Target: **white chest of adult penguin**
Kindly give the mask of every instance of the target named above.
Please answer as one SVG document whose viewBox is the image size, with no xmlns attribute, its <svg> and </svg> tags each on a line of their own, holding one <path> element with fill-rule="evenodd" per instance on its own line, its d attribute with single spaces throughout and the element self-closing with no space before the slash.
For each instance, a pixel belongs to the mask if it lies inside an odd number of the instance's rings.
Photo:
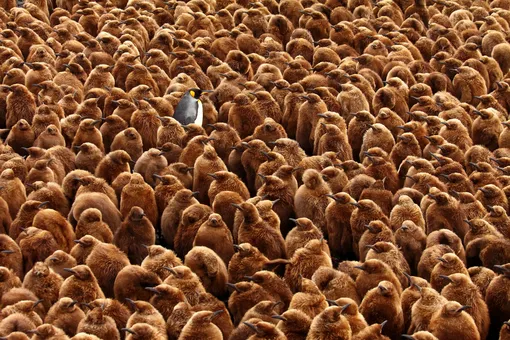
<svg viewBox="0 0 510 340">
<path fill-rule="evenodd" d="M 202 127 L 203 119 L 203 105 L 200 99 L 201 94 L 205 92 L 213 92 L 209 90 L 203 90 L 196 88 L 188 89 L 179 102 L 175 110 L 173 117 L 175 119 L 182 125 L 186 125 L 194 123 Z"/>
</svg>

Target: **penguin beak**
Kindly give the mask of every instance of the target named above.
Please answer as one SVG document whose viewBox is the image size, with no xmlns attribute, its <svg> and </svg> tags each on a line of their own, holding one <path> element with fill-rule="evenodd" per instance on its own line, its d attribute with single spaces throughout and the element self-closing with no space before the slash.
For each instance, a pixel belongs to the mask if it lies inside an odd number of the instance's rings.
<svg viewBox="0 0 510 340">
<path fill-rule="evenodd" d="M 274 315 L 272 316 L 271 317 L 271 318 L 281 320 L 285 322 L 288 320 L 284 317 L 279 315 Z"/>
<path fill-rule="evenodd" d="M 218 310 L 214 312 L 213 312 L 210 317 L 210 320 L 212 320 L 224 312 L 224 310 Z"/>
<path fill-rule="evenodd" d="M 152 287 L 145 287 L 145 289 L 158 295 L 160 295 L 160 293 L 156 288 Z"/>
</svg>

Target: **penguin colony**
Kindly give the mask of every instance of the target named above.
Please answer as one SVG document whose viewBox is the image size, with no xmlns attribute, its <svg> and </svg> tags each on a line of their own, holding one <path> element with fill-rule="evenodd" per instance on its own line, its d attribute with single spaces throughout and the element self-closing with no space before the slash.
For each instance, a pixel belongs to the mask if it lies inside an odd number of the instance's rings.
<svg viewBox="0 0 510 340">
<path fill-rule="evenodd" d="M 187 0 L 26 0 L 19 8 L 15 0 L 0 1 L 0 339 L 153 340 L 263 340 L 383 340 L 463 340 L 510 339 L 510 35 L 510 0 Z"/>
</svg>

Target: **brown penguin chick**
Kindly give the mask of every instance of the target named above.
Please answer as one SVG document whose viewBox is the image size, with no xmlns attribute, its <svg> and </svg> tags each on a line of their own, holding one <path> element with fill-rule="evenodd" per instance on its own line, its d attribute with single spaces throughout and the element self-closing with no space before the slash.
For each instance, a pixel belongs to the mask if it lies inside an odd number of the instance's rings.
<svg viewBox="0 0 510 340">
<path fill-rule="evenodd" d="M 472 306 L 464 306 L 455 301 L 449 301 L 443 305 L 440 309 L 435 312 L 430 321 L 429 329 L 431 333 L 440 339 L 458 336 L 467 339 L 481 339 L 477 329 L 473 318 L 465 311 Z"/>
<path fill-rule="evenodd" d="M 292 187 L 283 180 L 275 176 L 264 176 L 264 183 L 257 192 L 258 197 L 265 197 L 269 200 L 272 200 L 271 210 L 267 210 L 269 214 L 274 216 L 275 212 L 278 216 L 280 222 L 275 224 L 279 226 L 280 231 L 285 234 L 290 230 L 289 218 L 294 215 L 294 197 L 295 193 Z M 235 240 L 236 236 L 235 229 L 235 225 L 233 235 Z M 269 208 L 268 204 L 264 204 L 265 207 Z M 271 222 L 268 218 L 267 222 Z"/>
<path fill-rule="evenodd" d="M 46 129 L 42 132 L 41 132 L 34 142 L 33 146 L 38 147 L 45 149 L 48 149 L 54 146 L 66 146 L 65 140 L 59 129 L 55 125 L 51 124 L 46 127 Z"/>
<path fill-rule="evenodd" d="M 149 103 L 141 99 L 138 103 L 138 108 L 132 115 L 130 121 L 130 126 L 134 128 L 139 132 L 142 137 L 143 146 L 143 150 L 146 151 L 152 148 L 157 148 L 157 130 L 161 125 L 161 121 L 157 117 L 158 115 L 156 110 L 151 107 Z"/>
<path fill-rule="evenodd" d="M 402 222 L 401 226 L 395 232 L 395 244 L 399 247 L 409 266 L 412 272 L 415 273 L 422 253 L 426 246 L 426 235 L 423 228 L 416 225 L 414 222 L 406 220 Z"/>
<path fill-rule="evenodd" d="M 361 266 L 354 267 L 363 270 L 356 279 L 356 286 L 359 296 L 363 296 L 371 289 L 377 286 L 377 283 L 384 280 L 389 281 L 394 285 L 399 295 L 402 290 L 401 285 L 397 277 L 393 272 L 389 266 L 383 262 L 379 260 L 374 259 L 365 261 Z"/>
<path fill-rule="evenodd" d="M 226 293 L 227 273 L 227 269 L 223 261 L 216 253 L 207 247 L 196 246 L 188 252 L 185 258 L 185 265 L 187 266 L 197 274 L 206 290 L 207 291 L 216 296 L 224 296 Z"/>
<path fill-rule="evenodd" d="M 504 208 L 500 206 L 487 206 L 488 213 L 484 216 L 484 220 L 491 224 L 505 237 L 509 238 L 510 234 L 509 223 L 510 222 L 506 212 Z"/>
<path fill-rule="evenodd" d="M 360 112 L 349 113 L 355 117 L 349 120 L 347 133 L 348 135 L 349 144 L 351 144 L 352 148 L 353 155 L 356 159 L 360 153 L 363 141 L 363 137 L 366 131 L 375 123 L 374 118 L 369 111 L 358 111 Z"/>
<path fill-rule="evenodd" d="M 34 166 L 29 172 L 25 180 L 26 184 L 30 185 L 37 181 L 40 181 L 45 183 L 52 182 L 57 182 L 56 175 L 54 171 L 49 167 L 50 163 L 54 161 L 53 159 L 43 159 L 37 161 Z"/>
<path fill-rule="evenodd" d="M 452 253 L 448 253 L 438 258 L 439 262 L 436 264 L 431 273 L 430 279 L 431 287 L 435 289 L 439 292 L 443 289 L 442 288 L 448 284 L 448 280 L 444 279 L 444 277 L 454 273 L 461 273 L 466 275 L 470 275 L 469 274 L 464 264 L 457 255 Z"/>
<path fill-rule="evenodd" d="M 371 200 L 378 205 L 386 216 L 389 216 L 392 209 L 393 203 L 393 193 L 390 191 L 385 189 L 385 180 L 378 179 L 374 182 L 368 187 L 363 189 L 359 197 L 359 200 Z"/>
<path fill-rule="evenodd" d="M 278 320 L 282 320 L 277 324 L 277 328 L 283 332 L 287 339 L 292 340 L 296 340 L 305 339 L 308 333 L 312 320 L 310 317 L 301 311 L 296 309 L 290 309 L 279 315 L 273 315 L 272 317 Z"/>
<path fill-rule="evenodd" d="M 493 151 L 498 148 L 498 139 L 503 129 L 500 118 L 498 116 L 496 110 L 490 108 L 488 109 L 482 109 L 481 111 L 475 110 L 472 112 L 479 116 L 475 119 L 474 119 L 472 128 L 473 142 L 475 144 L 479 144 L 485 146 L 490 150 Z"/>
<path fill-rule="evenodd" d="M 265 117 L 257 111 L 256 106 L 252 103 L 247 95 L 241 93 L 236 95 L 232 102 L 233 104 L 228 113 L 228 125 L 233 127 L 238 133 L 240 138 L 242 139 L 253 134 L 255 128 L 263 123 Z"/>
<path fill-rule="evenodd" d="M 179 158 L 179 162 L 191 167 L 193 166 L 197 158 L 203 153 L 205 144 L 211 141 L 211 139 L 205 136 L 201 135 L 200 136 L 196 136 L 190 140 L 187 144 L 183 149 L 180 157 Z"/>
<path fill-rule="evenodd" d="M 382 261 L 389 265 L 390 267 L 396 275 L 400 282 L 403 288 L 407 282 L 407 277 L 410 273 L 410 269 L 408 264 L 405 258 L 398 248 L 392 243 L 383 241 L 379 241 L 371 246 L 369 246 L 370 249 L 366 257 L 367 260 L 373 259 L 377 259 Z"/>
<path fill-rule="evenodd" d="M 283 138 L 287 138 L 287 134 L 283 126 L 276 122 L 271 118 L 265 118 L 263 123 L 257 126 L 254 131 L 252 135 L 253 139 L 260 139 L 268 145 L 270 145 L 269 143 L 277 140 Z"/>
<path fill-rule="evenodd" d="M 402 332 L 404 325 L 404 318 L 401 305 L 400 297 L 397 290 L 390 281 L 380 281 L 376 287 L 367 292 L 360 306 L 360 311 L 366 319 L 367 323 L 372 324 L 388 320 L 382 332 L 393 339 L 398 337 Z M 384 319 L 383 321 L 379 320 Z"/>
<path fill-rule="evenodd" d="M 134 206 L 139 206 L 145 213 L 150 222 L 155 226 L 158 222 L 158 214 L 156 201 L 153 189 L 148 184 L 144 182 L 143 178 L 139 173 L 134 173 L 131 177 L 129 184 L 125 186 L 122 190 L 120 205 L 120 211 L 123 216 L 127 217 L 129 213 Z M 143 204 L 139 200 L 140 196 L 144 198 Z"/>
<path fill-rule="evenodd" d="M 70 255 L 74 257 L 78 264 L 84 264 L 87 258 L 90 254 L 96 245 L 100 244 L 100 241 L 89 235 L 84 235 L 81 239 L 73 241 L 77 244 L 71 250 Z"/>
<path fill-rule="evenodd" d="M 143 209 L 137 206 L 133 206 L 118 230 L 116 231 L 113 242 L 121 250 L 126 253 L 129 259 L 132 264 L 140 264 L 147 255 L 148 251 L 146 247 L 155 244 L 155 230 L 152 223 L 147 217 Z"/>
<path fill-rule="evenodd" d="M 13 271 L 19 278 L 23 278 L 23 266 L 21 250 L 14 240 L 5 234 L 0 234 L 0 266 L 5 267 Z"/>
<path fill-rule="evenodd" d="M 80 218 L 82 212 L 90 208 L 95 208 L 100 210 L 104 221 L 110 228 L 113 234 L 119 228 L 122 221 L 122 216 L 118 210 L 116 205 L 117 201 L 116 194 L 113 188 L 107 185 L 103 179 L 100 179 L 93 176 L 85 176 L 79 181 L 84 184 L 79 188 L 74 202 L 69 215 L 69 219 L 73 225 L 76 225 Z M 102 201 L 106 198 L 106 202 Z"/>
<path fill-rule="evenodd" d="M 136 129 L 130 127 L 118 133 L 114 138 L 111 144 L 111 148 L 112 152 L 118 150 L 123 150 L 128 153 L 133 161 L 137 161 L 143 153 L 143 147 L 142 138 Z"/>
<path fill-rule="evenodd" d="M 348 143 L 345 133 L 336 126 L 332 124 L 319 123 L 325 127 L 325 132 L 320 138 L 317 142 L 317 153 L 322 154 L 325 152 L 331 151 L 336 153 L 339 160 L 344 161 L 348 160 L 352 160 L 352 151 L 350 146 Z"/>
<path fill-rule="evenodd" d="M 124 252 L 123 252 L 113 244 L 101 243 L 95 245 L 84 263 L 88 266 L 95 276 L 99 285 L 106 296 L 113 296 L 114 279 L 121 270 L 126 266 L 130 264 L 128 258 Z"/>
<path fill-rule="evenodd" d="M 42 340 L 43 339 L 47 339 L 52 338 L 50 339 L 66 340 L 70 338 L 65 334 L 66 333 L 62 330 L 52 325 L 46 323 L 41 325 L 36 328 L 29 330 L 28 329 L 26 333 L 33 334 L 32 339 Z"/>
<path fill-rule="evenodd" d="M 184 340 L 188 340 L 207 337 L 213 339 L 223 339 L 221 331 L 212 321 L 221 313 L 223 313 L 223 310 L 219 310 L 215 312 L 209 311 L 201 311 L 194 313 L 183 328 L 180 335 L 178 339 Z"/>
<path fill-rule="evenodd" d="M 464 153 L 472 146 L 473 142 L 469 135 L 467 128 L 457 119 L 450 119 L 442 122 L 443 126 L 439 132 L 439 136 L 443 137 L 447 142 L 457 145 Z"/>
<path fill-rule="evenodd" d="M 152 295 L 149 291 L 144 288 L 151 287 L 161 284 L 161 279 L 155 274 L 137 265 L 128 265 L 120 271 L 115 279 L 114 288 L 115 299 L 119 301 L 126 301 L 128 298 L 148 301 Z M 129 282 L 129 284 L 125 283 Z"/>
<path fill-rule="evenodd" d="M 318 114 L 324 113 L 328 111 L 326 105 L 317 94 L 312 93 L 301 97 L 306 100 L 299 106 L 296 133 L 296 140 L 304 151 L 311 154 L 313 150 L 314 134 L 317 123 L 320 118 Z"/>
<path fill-rule="evenodd" d="M 362 330 L 357 334 L 352 337 L 353 340 L 366 340 L 370 339 L 379 340 L 386 340 L 391 339 L 383 334 L 383 329 L 386 323 L 387 322 L 384 322 L 380 324 L 374 324 L 367 327 Z"/>
<path fill-rule="evenodd" d="M 395 243 L 394 235 L 391 229 L 385 224 L 378 220 L 369 222 L 371 223 L 365 225 L 366 231 L 362 235 L 359 241 L 359 256 L 360 260 L 365 261 L 367 253 L 368 253 L 373 245 L 378 242 L 386 242 Z"/>
<path fill-rule="evenodd" d="M 28 122 L 32 122 L 34 116 L 36 112 L 36 104 L 34 96 L 24 85 L 18 84 L 6 87 L 10 93 L 6 99 L 6 127 L 11 128 L 15 125 L 18 120 L 24 119 Z"/>
<path fill-rule="evenodd" d="M 81 333 L 81 332 L 95 335 L 99 338 L 120 339 L 120 334 L 117 328 L 114 320 L 104 312 L 103 308 L 97 307 L 87 313 L 85 317 L 78 325 L 77 329 L 77 333 Z"/>
<path fill-rule="evenodd" d="M 471 308 L 466 312 L 472 316 L 482 339 L 486 338 L 488 334 L 490 321 L 488 308 L 478 288 L 471 280 L 469 276 L 458 273 L 443 277 L 449 282 L 441 291 L 441 295 L 451 301 L 456 301 L 462 304 L 471 306 Z"/>
<path fill-rule="evenodd" d="M 487 88 L 485 82 L 480 74 L 474 69 L 466 66 L 462 66 L 452 70 L 456 73 L 456 74 L 452 81 L 453 87 L 457 97 L 463 102 L 473 104 L 477 104 L 478 100 L 473 96 L 481 96 L 487 94 Z"/>
<path fill-rule="evenodd" d="M 326 218 L 324 211 L 331 202 L 331 199 L 326 195 L 331 193 L 329 188 L 322 178 L 319 172 L 313 169 L 309 169 L 304 172 L 302 180 L 304 184 L 300 186 L 294 197 L 295 210 L 298 217 L 305 217 L 310 218 L 313 222 L 323 233 L 327 233 L 327 227 Z"/>
<path fill-rule="evenodd" d="M 225 171 L 219 171 L 212 173 L 208 173 L 209 177 L 213 178 L 208 191 L 209 201 L 214 203 L 215 196 L 224 191 L 230 191 L 238 193 L 245 200 L 249 198 L 250 196 L 249 192 L 246 186 L 240 179 L 237 175 L 231 172 Z"/>
<path fill-rule="evenodd" d="M 2 293 L 3 294 L 7 293 L 10 289 L 14 288 L 18 288 L 21 287 L 22 282 L 21 281 L 15 274 L 12 270 L 9 269 L 4 267 L 0 267 L 1 278 L 0 285 L 0 289 Z"/>
<path fill-rule="evenodd" d="M 160 146 L 168 142 L 171 142 L 178 145 L 183 145 L 182 142 L 183 138 L 186 136 L 186 132 L 184 128 L 180 125 L 178 121 L 177 121 L 171 117 L 163 116 L 158 116 L 158 118 L 162 124 L 158 129 L 157 136 L 157 145 Z"/>
<path fill-rule="evenodd" d="M 213 130 L 210 134 L 210 138 L 214 138 L 213 143 L 217 153 L 220 158 L 227 164 L 229 155 L 231 151 L 231 148 L 235 146 L 239 141 L 240 143 L 240 138 L 235 129 L 227 124 L 218 122 L 209 126 L 213 128 Z"/>
<path fill-rule="evenodd" d="M 470 220 L 465 220 L 469 227 L 469 231 L 466 234 L 464 240 L 464 244 L 468 245 L 472 241 L 478 238 L 482 237 L 486 235 L 490 235 L 502 238 L 503 236 L 495 227 L 486 221 L 481 219 L 474 219 Z"/>
<path fill-rule="evenodd" d="M 340 298 L 329 303 L 335 304 L 342 307 L 342 315 L 346 318 L 350 325 L 353 336 L 360 332 L 364 329 L 368 327 L 368 325 L 363 315 L 358 311 L 358 306 L 353 299 L 347 298 Z"/>
<path fill-rule="evenodd" d="M 244 278 L 251 281 L 255 282 L 263 288 L 273 296 L 274 300 L 279 302 L 283 304 L 283 311 L 287 308 L 292 298 L 292 293 L 290 289 L 283 279 L 278 276 L 274 273 L 270 271 L 259 271 L 250 276 L 245 276 Z M 276 309 L 276 305 L 272 307 Z"/>
<path fill-rule="evenodd" d="M 303 277 L 298 279 L 296 292 L 293 296 L 288 309 L 296 309 L 304 313 L 309 317 L 313 319 L 325 309 L 329 306 L 324 295 L 320 291 L 317 287 L 314 282 L 309 279 Z"/>
<path fill-rule="evenodd" d="M 313 223 L 310 219 L 306 218 L 290 219 L 297 225 L 287 235 L 285 239 L 286 246 L 287 252 L 288 257 L 291 258 L 297 249 L 304 247 L 310 240 L 315 239 L 319 240 L 323 237 L 322 233 Z"/>
<path fill-rule="evenodd" d="M 36 214 L 32 223 L 33 226 L 42 230 L 46 230 L 50 232 L 61 249 L 67 252 L 70 251 L 73 246 L 73 240 L 76 239 L 75 234 L 69 222 L 58 212 L 54 210 L 50 209 L 43 209 Z"/>
<path fill-rule="evenodd" d="M 429 328 L 430 321 L 434 313 L 446 303 L 449 301 L 431 288 L 424 286 L 416 287 L 419 292 L 419 298 L 414 304 L 411 309 L 411 321 L 408 332 L 412 333 L 425 330 Z"/>
<path fill-rule="evenodd" d="M 314 318 L 311 324 L 308 336 L 309 339 L 323 339 L 329 337 L 329 334 L 334 334 L 339 339 L 351 339 L 352 331 L 349 322 L 346 317 L 342 315 L 344 310 L 343 307 L 333 305 L 327 308 Z"/>
<path fill-rule="evenodd" d="M 28 148 L 32 146 L 35 140 L 35 134 L 32 128 L 28 122 L 23 119 L 19 119 L 16 123 L 11 129 L 5 140 L 5 144 L 10 145 L 17 154 L 24 155 L 26 152 L 21 148 L 26 147 Z"/>
<path fill-rule="evenodd" d="M 130 168 L 129 163 L 132 160 L 130 156 L 126 151 L 121 150 L 117 150 L 111 152 L 105 156 L 98 165 L 96 169 L 95 176 L 101 178 L 105 179 L 110 185 L 116 177 L 123 172 L 130 172 Z"/>
<path fill-rule="evenodd" d="M 469 274 L 472 281 L 478 288 L 484 299 L 485 299 L 487 289 L 490 283 L 497 275 L 491 269 L 479 266 L 475 266 L 468 269 Z"/>
<path fill-rule="evenodd" d="M 347 274 L 343 272 L 335 270 L 336 269 L 325 267 L 321 267 L 312 275 L 312 280 L 327 299 L 334 300 L 345 297 L 352 301 L 355 305 L 361 302 L 361 299 L 358 295 L 354 280 Z"/>
<path fill-rule="evenodd" d="M 79 302 L 87 303 L 99 298 L 104 298 L 103 292 L 99 286 L 96 278 L 88 266 L 84 265 L 79 265 L 72 268 L 67 268 L 63 269 L 73 274 L 65 280 L 59 290 L 58 298 L 68 297 Z"/>
<path fill-rule="evenodd" d="M 94 208 L 90 208 L 83 211 L 79 218 L 75 231 L 76 233 L 76 238 L 79 239 L 86 235 L 90 235 L 102 242 L 109 243 L 113 242 L 113 234 L 109 226 L 104 222 L 102 218 L 102 214 L 100 210 Z"/>
<path fill-rule="evenodd" d="M 26 227 L 30 226 L 31 221 L 37 210 L 38 205 L 42 202 L 35 202 L 31 200 L 30 203 L 26 203 L 27 199 L 26 198 L 25 188 L 21 180 L 17 177 L 12 169 L 4 169 L 0 175 L 0 180 L 4 189 L 0 191 L 0 195 L 7 204 L 8 208 L 8 212 L 13 220 L 11 225 L 9 227 L 9 234 L 12 238 L 16 238 L 20 231 L 19 227 Z M 14 235 L 10 232 L 12 231 L 16 234 Z M 25 214 L 30 211 L 29 215 Z"/>
<path fill-rule="evenodd" d="M 74 147 L 74 149 L 78 151 L 76 158 L 76 168 L 81 169 L 94 173 L 97 166 L 104 156 L 103 152 L 94 144 L 87 142 L 82 144 Z"/>
<path fill-rule="evenodd" d="M 175 306 L 173 311 L 171 315 L 167 320 L 167 333 L 171 339 L 177 339 L 187 322 L 195 312 L 192 309 L 191 305 L 186 302 L 180 302 Z"/>
<path fill-rule="evenodd" d="M 186 302 L 186 299 L 184 295 L 179 289 L 164 283 L 154 287 L 146 287 L 146 291 L 147 290 L 155 294 L 151 297 L 150 302 L 162 315 L 164 319 L 168 319 L 171 315 L 175 306 L 181 302 Z"/>
<path fill-rule="evenodd" d="M 175 235 L 177 232 L 182 213 L 184 209 L 198 203 L 195 197 L 198 193 L 194 193 L 187 189 L 180 189 L 175 195 L 169 202 L 163 213 L 161 217 L 161 229 L 163 237 L 167 245 L 173 245 Z"/>
<path fill-rule="evenodd" d="M 164 267 L 165 269 L 169 271 L 171 275 L 170 275 L 165 279 L 164 283 L 168 284 L 181 290 L 185 296 L 187 301 L 193 306 L 198 304 L 200 295 L 201 294 L 206 292 L 198 276 L 194 273 L 188 267 L 184 266 L 177 266 L 172 268 Z"/>
<path fill-rule="evenodd" d="M 388 218 L 384 214 L 379 206 L 370 200 L 361 200 L 357 202 L 350 202 L 348 203 L 356 207 L 352 213 L 350 219 L 350 223 L 352 232 L 353 240 L 353 249 L 355 254 L 359 255 L 359 248 L 358 244 L 360 239 L 362 235 L 366 229 L 365 225 L 369 224 L 371 221 L 378 220 L 385 224 L 389 224 Z"/>
<path fill-rule="evenodd" d="M 266 301 L 275 302 L 270 294 L 257 284 L 252 282 L 239 282 L 235 284 L 229 283 L 226 284 L 235 291 L 230 295 L 228 302 L 228 309 L 232 313 L 234 324 L 238 324 L 242 319 L 246 312 L 256 305 L 260 301 Z"/>
<path fill-rule="evenodd" d="M 234 249 L 232 243 L 232 236 L 230 231 L 223 221 L 220 215 L 216 214 L 211 214 L 206 222 L 201 225 L 196 234 L 193 243 L 193 247 L 202 246 L 207 247 L 214 251 L 223 261 L 226 266 L 229 262 L 234 253 Z"/>
<path fill-rule="evenodd" d="M 80 322 L 82 320 L 85 318 L 85 314 L 77 305 L 78 301 L 72 299 L 68 297 L 63 297 L 52 306 L 48 312 L 44 320 L 45 322 L 61 329 L 69 336 L 73 336 L 77 333 L 77 329 Z"/>
<path fill-rule="evenodd" d="M 340 192 L 330 196 L 334 200 L 328 206 L 325 211 L 328 232 L 329 244 L 333 256 L 347 255 L 353 252 L 352 248 L 353 246 L 352 233 L 350 225 L 350 219 L 355 206 L 349 203 L 355 203 L 355 200 L 347 193 Z"/>
<path fill-rule="evenodd" d="M 154 327 L 146 323 L 138 323 L 129 328 L 121 329 L 128 333 L 126 339 L 132 340 L 137 339 L 147 339 L 162 340 L 166 339 L 166 335 L 162 334 Z"/>
<path fill-rule="evenodd" d="M 287 165 L 287 164 L 283 156 L 278 153 L 274 152 L 270 152 L 260 151 L 266 157 L 266 161 L 261 164 L 258 168 L 257 175 L 259 176 L 255 180 L 255 189 L 259 189 L 265 182 L 265 177 L 273 174 L 282 166 Z"/>
<path fill-rule="evenodd" d="M 486 215 L 486 210 L 483 206 L 481 202 L 477 200 L 473 194 L 466 192 L 462 192 L 464 193 L 459 193 L 460 208 L 461 208 L 466 218 L 466 219 L 481 218 Z"/>
<path fill-rule="evenodd" d="M 19 235 L 18 242 L 24 259 L 24 268 L 25 272 L 29 271 L 36 262 L 43 261 L 54 252 L 60 248 L 50 232 L 33 227 L 29 227 Z"/>
<path fill-rule="evenodd" d="M 147 323 L 151 325 L 157 329 L 160 334 L 165 334 L 166 330 L 166 323 L 162 316 L 150 303 L 143 301 L 134 301 L 130 299 L 126 299 L 126 302 L 130 305 L 134 312 L 129 318 L 126 324 L 126 327 L 129 328 L 138 323 Z"/>
<path fill-rule="evenodd" d="M 256 179 L 259 167 L 262 164 L 268 160 L 264 153 L 267 153 L 271 151 L 267 145 L 263 141 L 254 139 L 247 142 L 242 142 L 242 145 L 245 149 L 241 156 L 241 163 L 244 170 L 246 174 L 246 183 L 248 188 L 252 193 L 256 191 Z"/>
<path fill-rule="evenodd" d="M 235 206 L 235 207 L 240 210 L 244 218 L 244 220 L 239 228 L 238 235 L 238 239 L 239 243 L 249 243 L 258 248 L 268 259 L 275 259 L 286 258 L 285 242 L 279 230 L 275 230 L 266 222 L 262 220 L 258 211 L 254 204 L 245 202 Z"/>
<path fill-rule="evenodd" d="M 298 249 L 287 263 L 284 278 L 287 284 L 288 284 L 292 291 L 298 291 L 299 285 L 299 279 L 301 276 L 305 278 L 311 278 L 314 272 L 321 266 L 332 268 L 332 264 L 330 256 L 328 255 L 329 251 L 324 251 L 325 243 L 323 239 L 320 240 L 312 239 L 303 247 Z"/>
<path fill-rule="evenodd" d="M 103 140 L 100 130 L 95 126 L 101 122 L 100 118 L 96 120 L 88 119 L 83 119 L 80 123 L 76 134 L 74 137 L 72 145 L 73 149 L 76 146 L 80 146 L 84 143 L 91 143 L 95 145 L 104 153 L 104 147 Z"/>
<path fill-rule="evenodd" d="M 193 248 L 193 242 L 197 232 L 202 224 L 206 222 L 210 214 L 212 214 L 212 210 L 209 206 L 200 204 L 195 204 L 183 210 L 174 240 L 174 248 L 178 256 L 182 258 L 186 255 L 187 252 Z"/>
<path fill-rule="evenodd" d="M 56 250 L 51 256 L 46 259 L 44 263 L 53 271 L 61 276 L 65 279 L 71 275 L 70 273 L 65 271 L 64 268 L 71 268 L 77 265 L 75 258 L 61 250 Z"/>
<path fill-rule="evenodd" d="M 391 211 L 389 219 L 391 229 L 395 231 L 402 226 L 403 222 L 407 220 L 411 221 L 418 226 L 425 229 L 425 222 L 421 211 L 419 206 L 413 202 L 409 196 L 403 195 L 399 197 L 397 206 L 396 204 Z"/>
<path fill-rule="evenodd" d="M 502 190 L 493 184 L 489 184 L 482 187 L 479 187 L 477 192 L 474 197 L 481 202 L 485 206 L 489 205 L 493 206 L 498 205 L 502 207 L 508 212 L 508 201 Z"/>
<path fill-rule="evenodd" d="M 395 166 L 395 167 L 399 167 L 401 165 L 402 161 L 406 159 L 406 157 L 411 156 L 421 157 L 421 149 L 417 139 L 412 133 L 405 132 L 397 137 L 398 142 L 392 150 L 390 154 L 390 158 Z"/>
<path fill-rule="evenodd" d="M 237 328 L 235 329 L 233 334 L 231 334 L 231 338 L 233 337 L 238 338 L 242 335 L 247 336 L 240 333 L 246 333 L 250 328 L 246 329 L 243 325 L 247 325 L 243 322 L 246 322 L 256 324 L 259 322 L 263 321 L 277 325 L 277 320 L 271 317 L 275 313 L 274 309 L 281 304 L 281 302 L 261 301 L 254 306 L 246 312 Z"/>
<path fill-rule="evenodd" d="M 148 256 L 142 261 L 141 267 L 151 272 L 156 274 L 163 280 L 167 278 L 170 273 L 163 267 L 171 267 L 178 266 L 182 265 L 182 261 L 178 258 L 172 250 L 165 249 L 161 246 L 157 245 L 153 245 L 148 247 Z"/>
<path fill-rule="evenodd" d="M 510 313 L 507 304 L 504 302 L 508 300 L 507 295 L 508 289 L 508 282 L 510 275 L 510 266 L 506 264 L 504 265 L 497 265 L 494 269 L 501 274 L 497 276 L 492 280 L 487 288 L 485 299 L 490 313 L 491 323 L 497 325 L 502 324 Z"/>
<path fill-rule="evenodd" d="M 377 123 L 375 124 L 371 124 L 369 129 L 364 133 L 361 148 L 359 155 L 360 160 L 362 161 L 368 156 L 364 153 L 374 147 L 379 147 L 384 151 L 389 154 L 392 150 L 395 144 L 395 140 L 394 140 L 390 130 L 389 130 L 382 124 Z"/>
<path fill-rule="evenodd" d="M 449 195 L 445 193 L 431 194 L 429 192 L 428 197 L 432 198 L 435 202 L 426 210 L 425 218 L 427 222 L 427 233 L 431 233 L 433 231 L 443 229 L 448 229 L 453 231 L 463 239 L 467 231 L 466 225 L 463 221 L 464 217 L 460 209 L 459 202 Z"/>
<path fill-rule="evenodd" d="M 250 276 L 263 269 L 263 268 L 270 260 L 254 246 L 248 243 L 243 243 L 245 244 L 234 245 L 238 252 L 234 254 L 229 263 L 228 270 L 229 278 L 229 282 L 236 283 L 243 280 L 245 276 Z"/>
<path fill-rule="evenodd" d="M 167 175 L 161 176 L 157 174 L 153 174 L 153 177 L 160 181 L 155 187 L 154 192 L 158 208 L 158 212 L 163 212 L 169 202 L 175 195 L 179 190 L 184 189 L 184 187 L 181 183 L 175 176 L 171 175 Z"/>
<path fill-rule="evenodd" d="M 160 150 L 153 148 L 143 153 L 140 158 L 136 162 L 134 168 L 134 172 L 141 174 L 145 180 L 146 183 L 154 187 L 156 182 L 153 174 L 157 174 L 161 172 L 168 164 L 167 159 L 161 154 Z"/>
<path fill-rule="evenodd" d="M 420 277 L 430 280 L 430 276 L 432 271 L 435 266 L 439 261 L 438 258 L 442 256 L 447 253 L 454 253 L 451 247 L 447 245 L 443 244 L 435 244 L 425 249 L 422 254 L 417 268 L 417 272 Z"/>
<path fill-rule="evenodd" d="M 105 152 L 108 153 L 110 152 L 110 147 L 115 137 L 119 132 L 123 131 L 128 128 L 128 123 L 118 115 L 113 115 L 113 114 L 103 119 L 103 123 L 100 128 L 100 131 L 103 139 L 103 143 L 105 147 Z"/>
<path fill-rule="evenodd" d="M 198 197 L 199 201 L 205 204 L 209 204 L 208 190 L 213 180 L 208 174 L 220 171 L 227 171 L 227 168 L 223 162 L 218 156 L 214 148 L 209 145 L 205 145 L 203 154 L 196 159 L 193 172 L 193 190 L 199 192 Z"/>
</svg>

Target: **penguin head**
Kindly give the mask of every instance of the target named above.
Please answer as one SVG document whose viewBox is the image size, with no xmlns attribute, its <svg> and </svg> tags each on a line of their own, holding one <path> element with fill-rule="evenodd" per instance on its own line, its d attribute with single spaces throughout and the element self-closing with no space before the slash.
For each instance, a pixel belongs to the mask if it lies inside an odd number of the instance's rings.
<svg viewBox="0 0 510 340">
<path fill-rule="evenodd" d="M 193 88 L 188 91 L 191 96 L 196 99 L 199 99 L 202 93 L 211 92 L 213 91 L 207 90 L 202 90 L 198 88 Z"/>
</svg>

